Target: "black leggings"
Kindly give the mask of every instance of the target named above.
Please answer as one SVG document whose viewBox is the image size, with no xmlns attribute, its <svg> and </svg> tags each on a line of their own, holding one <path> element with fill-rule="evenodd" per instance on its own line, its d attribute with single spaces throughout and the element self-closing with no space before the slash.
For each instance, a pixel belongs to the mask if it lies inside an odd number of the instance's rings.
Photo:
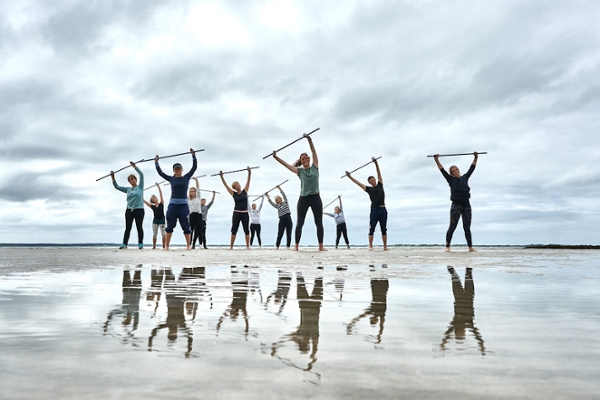
<svg viewBox="0 0 600 400">
<path fill-rule="evenodd" d="M 276 247 L 279 248 L 285 230 L 286 236 L 286 245 L 289 249 L 291 245 L 291 236 L 293 225 L 292 219 L 290 214 L 285 214 L 279 218 L 278 230 L 276 242 Z"/>
<path fill-rule="evenodd" d="M 261 237 L 260 238 L 261 229 L 261 225 L 256 223 L 252 223 L 251 225 L 250 223 L 250 233 L 251 231 L 250 246 L 251 244 L 252 246 L 255 235 L 256 235 L 258 242 L 259 246 L 262 246 Z"/>
<path fill-rule="evenodd" d="M 338 246 L 342 233 L 346 244 L 349 245 L 349 240 L 348 240 L 346 223 L 344 221 L 343 223 L 337 224 L 336 227 L 336 241 L 335 243 L 336 247 Z"/>
<path fill-rule="evenodd" d="M 463 227 L 468 247 L 472 247 L 472 239 L 470 227 L 471 225 L 472 211 L 470 205 L 462 205 L 452 204 L 450 211 L 450 225 L 447 232 L 446 237 L 446 247 L 450 247 L 451 240 L 454 232 L 458 224 L 459 219 L 462 217 Z"/>
<path fill-rule="evenodd" d="M 129 240 L 131 230 L 133 225 L 133 221 L 135 220 L 138 236 L 138 243 L 143 243 L 144 236 L 143 229 L 143 220 L 145 213 L 145 209 L 126 209 L 125 213 L 125 217 L 126 225 L 122 243 L 127 245 Z"/>
<path fill-rule="evenodd" d="M 189 217 L 190 224 L 190 228 L 192 231 L 192 238 L 191 245 L 195 245 L 197 239 L 201 245 L 202 241 L 202 214 L 196 212 L 192 212 Z"/>
<path fill-rule="evenodd" d="M 311 208 L 313 213 L 315 226 L 316 226 L 318 243 L 322 245 L 324 237 L 324 230 L 322 221 L 323 215 L 323 210 L 322 201 L 319 194 L 315 194 L 313 195 L 303 196 L 299 197 L 297 204 L 297 215 L 298 213 L 297 223 L 295 231 L 295 238 L 296 244 L 299 244 L 301 238 L 303 225 L 309 208 Z"/>
<path fill-rule="evenodd" d="M 249 214 L 246 212 L 235 212 L 234 210 L 232 217 L 232 225 L 231 234 L 236 237 L 238 231 L 240 222 L 241 222 L 243 230 L 245 235 L 249 235 Z"/>
</svg>

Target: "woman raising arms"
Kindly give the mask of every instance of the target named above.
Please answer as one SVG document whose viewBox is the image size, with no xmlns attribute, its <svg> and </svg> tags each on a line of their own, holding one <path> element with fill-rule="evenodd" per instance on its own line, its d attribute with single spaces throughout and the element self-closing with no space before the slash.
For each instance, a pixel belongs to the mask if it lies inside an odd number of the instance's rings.
<svg viewBox="0 0 600 400">
<path fill-rule="evenodd" d="M 315 224 L 317 231 L 317 237 L 320 251 L 326 251 L 323 244 L 324 232 L 322 220 L 323 216 L 322 212 L 323 206 L 319 191 L 319 181 L 318 158 L 312 139 L 307 133 L 303 135 L 308 141 L 312 155 L 312 165 L 310 158 L 307 153 L 302 153 L 299 159 L 292 165 L 277 156 L 276 151 L 272 153 L 274 159 L 298 176 L 301 182 L 301 187 L 300 196 L 297 205 L 297 222 L 295 232 L 295 245 L 294 250 L 298 250 L 303 227 L 308 209 L 312 209 Z"/>
<path fill-rule="evenodd" d="M 230 187 L 224 179 L 222 170 L 219 174 L 223 184 L 234 200 L 235 204 L 232 219 L 231 237 L 230 244 L 230 249 L 232 249 L 235 241 L 240 222 L 242 223 L 242 227 L 245 235 L 246 248 L 250 249 L 249 225 L 248 202 L 248 193 L 251 177 L 251 168 L 247 166 L 248 175 L 246 184 L 242 190 L 240 183 L 235 180 Z"/>
</svg>

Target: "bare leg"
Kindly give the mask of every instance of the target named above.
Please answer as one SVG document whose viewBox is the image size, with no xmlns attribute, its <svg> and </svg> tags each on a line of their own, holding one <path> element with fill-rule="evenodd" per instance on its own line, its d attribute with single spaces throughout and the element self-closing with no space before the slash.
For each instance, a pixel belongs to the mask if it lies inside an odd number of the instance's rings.
<svg viewBox="0 0 600 400">
<path fill-rule="evenodd" d="M 250 249 L 250 235 L 245 235 L 246 248 L 249 249 Z"/>
<path fill-rule="evenodd" d="M 164 249 L 166 250 L 169 250 L 170 241 L 171 241 L 172 232 L 167 232 L 165 236 L 165 245 Z"/>
<path fill-rule="evenodd" d="M 469 252 L 475 252 L 478 251 L 473 248 L 474 247 L 469 247 Z"/>
<path fill-rule="evenodd" d="M 324 247 L 323 243 L 319 243 L 319 251 L 326 251 L 328 250 Z"/>
<path fill-rule="evenodd" d="M 369 235 L 368 234 L 369 250 L 372 250 L 373 248 L 373 235 Z"/>
<path fill-rule="evenodd" d="M 189 250 L 191 249 L 191 234 L 184 234 L 186 241 L 186 249 Z"/>
<path fill-rule="evenodd" d="M 389 250 L 389 248 L 387 246 L 387 235 L 382 235 L 382 240 L 384 248 L 384 250 Z"/>
<path fill-rule="evenodd" d="M 157 238 L 155 237 L 154 236 L 152 240 L 153 244 L 153 249 L 156 249 Z"/>
<path fill-rule="evenodd" d="M 233 249 L 233 247 L 236 237 L 236 235 L 231 235 L 230 242 L 230 249 Z"/>
<path fill-rule="evenodd" d="M 296 243 L 293 249 L 294 251 L 298 251 L 299 249 L 299 243 Z"/>
</svg>

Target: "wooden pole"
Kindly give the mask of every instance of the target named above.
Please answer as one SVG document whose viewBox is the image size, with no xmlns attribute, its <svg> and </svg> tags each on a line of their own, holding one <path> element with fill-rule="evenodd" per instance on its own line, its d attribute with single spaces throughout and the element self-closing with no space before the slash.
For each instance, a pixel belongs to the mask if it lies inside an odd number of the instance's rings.
<svg viewBox="0 0 600 400">
<path fill-rule="evenodd" d="M 273 155 L 274 153 L 284 149 L 301 140 L 304 139 L 304 136 L 300 137 L 302 138 L 297 139 L 290 143 L 271 153 L 264 157 L 262 158 L 265 159 Z M 310 135 L 315 132 L 319 130 L 321 128 L 317 128 L 315 129 L 306 135 Z"/>
<path fill-rule="evenodd" d="M 383 157 L 381 156 L 376 158 L 374 159 L 376 160 L 372 160 L 365 164 L 359 167 L 354 170 L 349 172 L 350 175 L 351 174 L 377 160 L 381 159 Z M 344 175 L 340 177 L 343 178 L 347 176 L 349 174 L 347 174 Z"/>
</svg>

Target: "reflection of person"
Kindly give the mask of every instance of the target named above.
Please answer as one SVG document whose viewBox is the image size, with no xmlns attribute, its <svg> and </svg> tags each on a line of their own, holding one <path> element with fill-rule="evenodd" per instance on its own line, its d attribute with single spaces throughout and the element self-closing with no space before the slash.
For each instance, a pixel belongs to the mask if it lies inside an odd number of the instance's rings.
<svg viewBox="0 0 600 400">
<path fill-rule="evenodd" d="M 192 331 L 187 325 L 184 312 L 184 298 L 180 291 L 179 286 L 170 268 L 165 268 L 165 284 L 164 284 L 167 307 L 167 316 L 165 322 L 157 325 L 151 332 L 148 342 L 148 351 L 153 351 L 153 341 L 160 330 L 167 328 L 167 338 L 169 343 L 173 343 L 177 340 L 180 329 L 184 333 L 187 340 L 187 350 L 184 356 L 189 357 L 192 350 Z"/>
<path fill-rule="evenodd" d="M 155 183 L 159 191 L 160 201 L 155 195 L 151 195 L 150 202 L 144 200 L 145 204 L 152 209 L 154 215 L 152 225 L 153 239 L 153 249 L 156 249 L 157 236 L 160 228 L 161 234 L 161 240 L 162 248 L 165 249 L 165 234 L 166 236 L 165 226 L 164 201 L 162 191 L 159 184 Z"/>
<path fill-rule="evenodd" d="M 249 227 L 248 200 L 248 193 L 251 177 L 251 171 L 250 167 L 247 167 L 248 174 L 246 183 L 243 190 L 239 182 L 234 181 L 230 187 L 224 179 L 222 170 L 219 174 L 223 184 L 229 193 L 233 197 L 235 204 L 232 217 L 232 221 L 230 245 L 230 249 L 233 249 L 233 247 L 239 227 L 240 221 L 245 235 L 246 248 L 250 250 Z"/>
<path fill-rule="evenodd" d="M 107 333 L 112 320 L 116 315 L 122 315 L 123 319 L 121 324 L 124 330 L 123 342 L 126 342 L 135 335 L 139 322 L 139 305 L 141 294 L 141 269 L 136 269 L 132 278 L 129 270 L 123 270 L 122 289 L 123 297 L 121 306 L 109 312 L 103 328 L 104 333 Z"/>
<path fill-rule="evenodd" d="M 251 221 L 250 228 L 251 235 L 250 242 L 252 246 L 255 235 L 256 235 L 258 242 L 259 246 L 262 247 L 261 235 L 260 237 L 261 232 L 260 215 L 264 201 L 264 196 L 261 196 L 261 200 L 259 206 L 257 207 L 256 203 L 252 203 L 250 213 L 250 217 Z"/>
<path fill-rule="evenodd" d="M 434 159 L 440 171 L 449 184 L 451 191 L 451 199 L 452 203 L 450 211 L 450 225 L 446 234 L 446 252 L 450 251 L 450 245 L 453 234 L 458 224 L 459 219 L 462 217 L 463 227 L 468 247 L 471 252 L 475 251 L 472 245 L 472 237 L 470 228 L 471 224 L 472 212 L 470 202 L 470 189 L 468 181 L 476 166 L 478 157 L 478 152 L 473 152 L 474 158 L 467 173 L 461 176 L 459 169 L 454 165 L 450 167 L 449 174 L 445 171 L 439 160 L 439 154 L 434 155 Z"/>
<path fill-rule="evenodd" d="M 206 234 L 207 217 L 209 209 L 213 205 L 215 198 L 215 191 L 212 191 L 212 196 L 211 200 L 207 205 L 205 197 L 201 199 L 202 226 L 200 240 L 201 240 L 200 244 L 203 245 L 204 249 L 207 249 Z"/>
<path fill-rule="evenodd" d="M 387 306 L 387 295 L 389 287 L 389 282 L 387 278 L 377 278 L 373 277 L 370 281 L 372 297 L 372 301 L 369 307 L 361 314 L 352 320 L 347 326 L 347 334 L 351 335 L 352 334 L 356 324 L 363 318 L 368 316 L 371 326 L 376 326 L 379 322 L 379 330 L 377 335 L 375 344 L 380 344 L 381 342 L 384 329 L 385 317 Z M 373 272 L 374 270 L 374 265 L 370 265 Z M 385 264 L 381 267 L 386 268 Z"/>
<path fill-rule="evenodd" d="M 452 281 L 452 289 L 454 297 L 454 317 L 444 335 L 440 347 L 442 351 L 446 350 L 447 344 L 453 334 L 457 342 L 461 343 L 465 342 L 467 330 L 471 331 L 477 340 L 479 349 L 482 355 L 485 355 L 485 349 L 484 342 L 480 333 L 474 324 L 474 284 L 472 276 L 472 268 L 466 268 L 464 288 L 461 283 L 460 278 L 452 266 L 448 266 L 448 272 L 450 273 Z"/>
<path fill-rule="evenodd" d="M 388 250 L 387 243 L 387 221 L 388 215 L 385 203 L 385 194 L 383 186 L 383 182 L 381 172 L 376 158 L 372 156 L 372 160 L 375 165 L 377 173 L 377 181 L 374 176 L 369 176 L 367 180 L 371 186 L 370 187 L 360 182 L 351 176 L 350 172 L 346 171 L 346 175 L 357 185 L 367 192 L 371 200 L 370 225 L 368 238 L 369 244 L 369 249 L 373 250 L 373 237 L 375 229 L 378 223 L 381 229 L 382 239 L 384 250 Z"/>
<path fill-rule="evenodd" d="M 201 203 L 200 197 L 198 196 L 199 186 L 198 178 L 194 178 L 196 186 L 189 188 L 188 195 L 188 207 L 190 212 L 189 217 L 190 228 L 192 232 L 192 249 L 195 249 L 195 244 L 199 237 L 201 233 L 202 224 Z M 202 241 L 200 238 L 200 244 Z"/>
<path fill-rule="evenodd" d="M 336 235 L 335 248 L 337 249 L 341 237 L 343 234 L 346 245 L 348 249 L 350 248 L 349 243 L 346 224 L 344 215 L 343 210 L 341 197 L 338 197 L 339 202 L 339 206 L 335 206 L 334 213 L 328 213 L 324 212 L 323 214 L 331 217 L 335 219 L 336 225 Z"/>
<path fill-rule="evenodd" d="M 171 189 L 171 196 L 166 215 L 167 226 L 166 229 L 166 244 L 165 249 L 168 250 L 171 239 L 172 233 L 178 221 L 184 233 L 186 241 L 187 249 L 190 250 L 191 238 L 191 232 L 188 219 L 189 209 L 187 199 L 187 193 L 190 179 L 196 170 L 197 166 L 197 161 L 194 149 L 190 148 L 190 153 L 192 156 L 193 162 L 192 167 L 189 172 L 184 175 L 182 165 L 178 163 L 173 164 L 173 176 L 169 176 L 162 171 L 159 165 L 159 155 L 155 156 L 155 166 L 158 173 L 161 177 L 170 183 Z"/>
<path fill-rule="evenodd" d="M 278 350 L 287 342 L 292 342 L 296 343 L 301 354 L 306 354 L 310 352 L 309 357 L 309 362 L 306 368 L 301 368 L 305 371 L 310 371 L 317 360 L 316 353 L 317 355 L 320 334 L 319 329 L 320 310 L 323 299 L 323 278 L 319 277 L 315 278 L 313 290 L 310 296 L 308 293 L 303 275 L 297 271 L 296 282 L 297 280 L 297 296 L 300 309 L 300 323 L 296 331 L 286 335 L 277 342 L 272 344 L 271 356 L 279 358 L 277 354 Z"/>
<path fill-rule="evenodd" d="M 297 205 L 297 218 L 295 234 L 295 245 L 294 250 L 298 250 L 303 227 L 308 209 L 312 209 L 315 225 L 317 229 L 317 238 L 320 251 L 327 251 L 323 245 L 324 231 L 322 220 L 322 211 L 323 207 L 321 198 L 319 192 L 319 178 L 318 157 L 312 139 L 307 133 L 303 135 L 308 141 L 312 154 L 313 160 L 311 165 L 310 158 L 307 153 L 302 153 L 299 159 L 292 166 L 278 156 L 274 150 L 273 155 L 274 159 L 284 166 L 299 177 L 301 182 L 301 190 Z"/>
<path fill-rule="evenodd" d="M 273 305 L 280 304 L 280 305 L 275 315 L 281 315 L 286 304 L 290 289 L 291 285 L 292 276 L 290 272 L 282 270 L 278 270 L 278 279 L 277 286 L 276 290 L 269 295 L 266 299 L 265 304 L 265 310 L 269 309 L 268 308 L 269 302 L 273 298 Z"/>
<path fill-rule="evenodd" d="M 184 267 L 180 273 L 178 285 L 185 293 L 185 297 L 184 301 L 186 314 L 189 316 L 194 323 L 199 306 L 199 302 L 206 298 L 210 303 L 210 310 L 213 306 L 213 301 L 212 296 L 205 282 L 205 267 Z"/>
<path fill-rule="evenodd" d="M 127 208 L 125 212 L 125 217 L 126 225 L 122 245 L 118 248 L 123 249 L 127 248 L 128 242 L 134 219 L 136 225 L 138 237 L 138 245 L 139 249 L 143 249 L 143 220 L 145 212 L 143 199 L 144 183 L 144 176 L 140 169 L 132 161 L 130 164 L 140 176 L 138 184 L 138 179 L 134 174 L 130 174 L 127 179 L 131 187 L 125 187 L 119 186 L 116 182 L 114 173 L 112 170 L 110 174 L 112 180 L 113 186 L 118 190 L 127 194 Z"/>
<path fill-rule="evenodd" d="M 277 186 L 282 196 L 275 196 L 275 202 L 271 201 L 268 193 L 265 194 L 269 202 L 273 207 L 277 209 L 279 218 L 277 238 L 276 241 L 276 249 L 280 249 L 279 248 L 285 230 L 286 236 L 286 247 L 289 249 L 291 245 L 291 235 L 293 224 L 291 217 L 291 213 L 287 197 L 283 191 L 280 186 Z"/>
<path fill-rule="evenodd" d="M 218 334 L 225 319 L 228 317 L 235 322 L 240 315 L 243 317 L 245 326 L 244 331 L 244 337 L 247 338 L 249 331 L 249 318 L 247 310 L 248 286 L 249 274 L 248 267 L 246 264 L 241 271 L 235 266 L 231 266 L 231 272 L 232 288 L 233 292 L 232 301 L 230 305 L 219 319 L 216 328 Z"/>
</svg>

